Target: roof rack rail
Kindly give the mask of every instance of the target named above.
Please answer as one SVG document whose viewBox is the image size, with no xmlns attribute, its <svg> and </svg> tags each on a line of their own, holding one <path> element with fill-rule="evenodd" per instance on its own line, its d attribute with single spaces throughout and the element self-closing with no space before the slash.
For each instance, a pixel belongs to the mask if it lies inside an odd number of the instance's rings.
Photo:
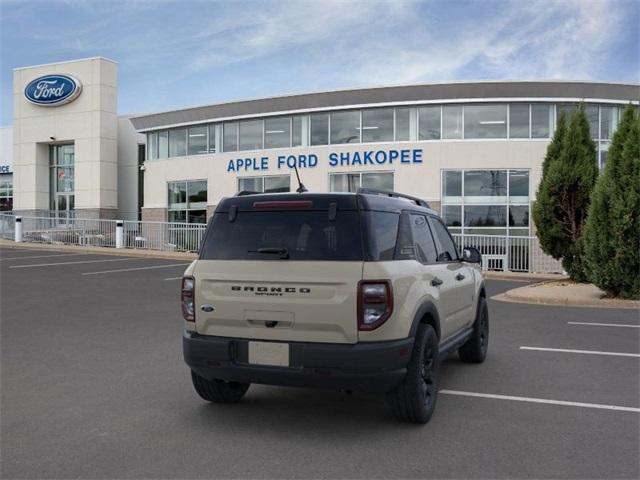
<svg viewBox="0 0 640 480">
<path fill-rule="evenodd" d="M 262 193 L 263 192 L 252 191 L 246 190 L 244 190 L 239 192 L 234 196 L 241 196 L 254 195 Z"/>
<path fill-rule="evenodd" d="M 404 194 L 393 191 L 380 189 L 370 188 L 358 188 L 357 193 L 360 194 L 365 194 L 378 195 L 392 197 L 397 198 L 401 198 L 409 200 L 420 206 L 427 208 L 431 208 L 429 204 L 426 201 L 419 198 Z"/>
</svg>

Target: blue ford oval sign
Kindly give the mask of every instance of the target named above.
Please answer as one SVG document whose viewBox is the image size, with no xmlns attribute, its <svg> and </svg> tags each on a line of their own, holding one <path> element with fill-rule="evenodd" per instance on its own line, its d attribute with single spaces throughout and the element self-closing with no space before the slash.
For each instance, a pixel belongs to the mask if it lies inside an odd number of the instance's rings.
<svg viewBox="0 0 640 480">
<path fill-rule="evenodd" d="M 56 106 L 68 103 L 74 100 L 80 94 L 82 87 L 81 83 L 73 77 L 68 75 L 47 75 L 32 80 L 26 87 L 24 93 L 27 100 L 34 104 L 44 106 Z"/>
</svg>

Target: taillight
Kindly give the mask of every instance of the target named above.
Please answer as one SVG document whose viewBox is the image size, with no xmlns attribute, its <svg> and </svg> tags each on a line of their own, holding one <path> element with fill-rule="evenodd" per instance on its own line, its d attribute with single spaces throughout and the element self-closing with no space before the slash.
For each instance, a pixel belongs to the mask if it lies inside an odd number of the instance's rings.
<svg viewBox="0 0 640 480">
<path fill-rule="evenodd" d="M 366 281 L 360 281 L 358 285 L 358 329 L 366 331 L 373 330 L 377 328 L 381 325 L 391 316 L 393 309 L 393 296 L 391 282 L 388 280 L 368 280 Z"/>
<path fill-rule="evenodd" d="M 195 322 L 194 292 L 195 286 L 195 278 L 188 276 L 182 277 L 181 298 L 181 307 L 183 316 L 186 321 L 191 322 Z"/>
</svg>

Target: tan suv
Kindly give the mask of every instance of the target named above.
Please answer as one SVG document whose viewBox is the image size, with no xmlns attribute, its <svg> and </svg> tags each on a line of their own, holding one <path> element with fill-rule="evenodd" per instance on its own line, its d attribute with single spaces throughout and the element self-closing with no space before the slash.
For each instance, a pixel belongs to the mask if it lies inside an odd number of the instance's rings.
<svg viewBox="0 0 640 480">
<path fill-rule="evenodd" d="M 456 349 L 462 361 L 479 363 L 485 360 L 488 342 L 488 309 L 478 250 L 465 248 L 462 259 L 444 223 L 423 200 L 385 191 L 359 189 L 358 193 L 245 194 L 222 200 L 209 223 L 198 259 L 189 266 L 182 281 L 182 310 L 185 321 L 183 349 L 196 392 L 207 401 L 230 403 L 240 401 L 252 383 L 294 386 L 310 386 L 384 393 L 397 419 L 426 424 L 434 410 L 438 388 L 438 366 L 441 359 Z"/>
</svg>

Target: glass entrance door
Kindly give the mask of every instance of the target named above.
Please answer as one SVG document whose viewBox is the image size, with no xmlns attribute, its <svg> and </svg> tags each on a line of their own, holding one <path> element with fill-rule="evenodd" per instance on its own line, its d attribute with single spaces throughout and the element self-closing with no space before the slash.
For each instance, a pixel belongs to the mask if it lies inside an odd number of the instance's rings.
<svg viewBox="0 0 640 480">
<path fill-rule="evenodd" d="M 52 145 L 50 148 L 50 208 L 54 216 L 64 222 L 73 217 L 75 204 L 74 185 L 74 144 L 68 144 L 66 145 Z"/>
</svg>

